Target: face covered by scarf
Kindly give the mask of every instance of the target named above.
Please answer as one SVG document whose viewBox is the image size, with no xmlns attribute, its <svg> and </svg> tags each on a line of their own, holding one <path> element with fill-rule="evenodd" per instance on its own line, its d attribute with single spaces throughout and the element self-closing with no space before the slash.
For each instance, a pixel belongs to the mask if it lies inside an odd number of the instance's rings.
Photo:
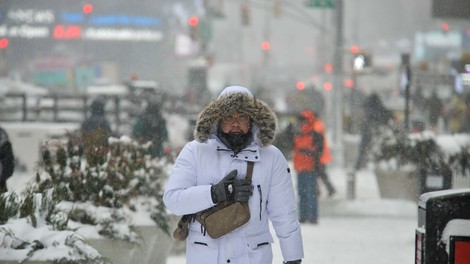
<svg viewBox="0 0 470 264">
<path fill-rule="evenodd" d="M 242 134 L 224 133 L 220 128 L 216 131 L 218 136 L 224 144 L 236 153 L 240 152 L 241 150 L 249 144 L 252 138 L 252 134 L 251 130 L 244 134 Z"/>
</svg>

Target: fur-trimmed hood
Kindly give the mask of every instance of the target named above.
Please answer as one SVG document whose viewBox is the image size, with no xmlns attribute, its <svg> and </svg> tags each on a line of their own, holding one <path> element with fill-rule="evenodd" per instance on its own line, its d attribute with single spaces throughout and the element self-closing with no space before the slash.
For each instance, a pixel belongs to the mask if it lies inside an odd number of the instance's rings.
<svg viewBox="0 0 470 264">
<path fill-rule="evenodd" d="M 239 86 L 229 86 L 222 91 L 217 100 L 210 102 L 199 114 L 196 123 L 194 134 L 195 139 L 200 142 L 206 142 L 211 135 L 216 133 L 217 127 L 222 116 L 235 111 L 246 113 L 250 116 L 252 121 L 251 129 L 255 141 L 262 147 L 271 145 L 274 140 L 277 126 L 277 119 L 275 114 L 266 103 L 255 98 L 247 88 Z"/>
</svg>

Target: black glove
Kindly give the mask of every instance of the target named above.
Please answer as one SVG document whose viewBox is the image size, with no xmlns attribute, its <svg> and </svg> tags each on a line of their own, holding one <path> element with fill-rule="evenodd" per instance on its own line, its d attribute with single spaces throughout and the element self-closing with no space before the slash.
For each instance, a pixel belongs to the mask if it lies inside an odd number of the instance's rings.
<svg viewBox="0 0 470 264">
<path fill-rule="evenodd" d="M 303 261 L 300 259 L 299 260 L 291 261 L 285 261 L 282 263 L 287 264 L 299 264 Z"/>
<path fill-rule="evenodd" d="M 253 193 L 253 189 L 251 185 L 251 181 L 247 179 L 243 179 L 239 180 L 235 179 L 237 174 L 237 170 L 233 170 L 223 178 L 220 182 L 216 184 L 211 187 L 211 193 L 212 199 L 214 203 L 219 203 L 225 201 L 233 201 L 246 202 Z"/>
<path fill-rule="evenodd" d="M 234 195 L 233 200 L 239 202 L 246 202 L 248 201 L 250 196 L 253 195 L 253 187 L 251 184 L 251 180 L 247 179 L 242 179 L 240 180 L 235 180 L 233 184 L 234 190 Z"/>
<path fill-rule="evenodd" d="M 232 197 L 232 201 L 233 199 L 233 183 L 235 178 L 237 174 L 237 170 L 233 170 L 228 174 L 219 182 L 218 183 L 211 186 L 211 194 L 213 202 L 216 203 L 222 202 L 228 200 L 230 200 L 230 194 Z M 231 186 L 230 188 L 228 187 Z"/>
</svg>

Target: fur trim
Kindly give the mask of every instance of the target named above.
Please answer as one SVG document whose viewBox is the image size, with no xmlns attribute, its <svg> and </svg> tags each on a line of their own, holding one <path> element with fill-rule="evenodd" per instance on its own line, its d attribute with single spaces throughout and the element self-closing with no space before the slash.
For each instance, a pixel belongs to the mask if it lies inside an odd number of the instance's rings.
<svg viewBox="0 0 470 264">
<path fill-rule="evenodd" d="M 223 96 L 207 105 L 199 114 L 194 132 L 195 139 L 200 142 L 206 142 L 211 134 L 214 134 L 217 128 L 219 122 L 222 116 L 235 111 L 242 112 L 250 115 L 253 122 L 251 128 L 256 142 L 263 147 L 271 145 L 274 140 L 277 127 L 277 119 L 275 114 L 266 103 L 251 96 L 246 93 L 241 92 L 237 92 Z"/>
</svg>

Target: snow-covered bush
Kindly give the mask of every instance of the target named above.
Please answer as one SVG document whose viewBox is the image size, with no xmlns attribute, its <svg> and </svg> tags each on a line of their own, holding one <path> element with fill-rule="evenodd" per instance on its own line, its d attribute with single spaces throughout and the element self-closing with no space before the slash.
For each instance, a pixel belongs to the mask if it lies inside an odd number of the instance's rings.
<svg viewBox="0 0 470 264">
<path fill-rule="evenodd" d="M 49 260 L 55 263 L 103 263 L 103 257 L 93 248 L 84 242 L 84 238 L 73 231 L 67 228 L 68 217 L 64 212 L 57 209 L 56 204 L 55 194 L 53 189 L 48 189 L 41 193 L 36 193 L 29 190 L 23 198 L 12 192 L 4 193 L 0 195 L 0 256 L 2 256 L 2 260 L 8 260 L 17 261 L 22 263 L 35 260 Z"/>
<path fill-rule="evenodd" d="M 72 133 L 66 139 L 53 139 L 46 142 L 42 147 L 42 159 L 38 166 L 35 182 L 33 186 L 35 191 L 40 192 L 49 188 L 55 188 L 58 201 L 70 202 L 73 206 L 67 209 L 70 220 L 79 223 L 97 226 L 100 234 L 107 237 L 122 239 L 136 243 L 136 235 L 132 230 L 133 223 L 132 212 L 142 210 L 149 215 L 156 225 L 169 234 L 169 216 L 162 202 L 163 184 L 167 177 L 167 170 L 171 167 L 172 156 L 153 158 L 149 155 L 149 145 L 142 145 L 126 136 L 119 138 L 108 138 L 109 147 L 106 157 L 100 157 L 100 161 L 89 164 L 83 154 L 81 140 L 76 138 Z M 95 211 L 89 208 L 93 207 L 106 209 L 110 212 L 97 217 Z M 122 224 L 127 224 L 127 228 L 122 228 Z"/>
<path fill-rule="evenodd" d="M 424 168 L 435 171 L 444 171 L 446 170 L 457 171 L 465 175 L 470 174 L 470 135 L 459 134 L 447 135 L 436 135 L 429 131 L 418 133 L 407 134 L 389 129 L 384 131 L 380 136 L 378 140 L 374 142 L 372 152 L 374 156 L 374 160 L 379 166 L 385 165 L 392 169 L 398 169 L 398 168 L 411 165 L 417 168 Z"/>
</svg>

